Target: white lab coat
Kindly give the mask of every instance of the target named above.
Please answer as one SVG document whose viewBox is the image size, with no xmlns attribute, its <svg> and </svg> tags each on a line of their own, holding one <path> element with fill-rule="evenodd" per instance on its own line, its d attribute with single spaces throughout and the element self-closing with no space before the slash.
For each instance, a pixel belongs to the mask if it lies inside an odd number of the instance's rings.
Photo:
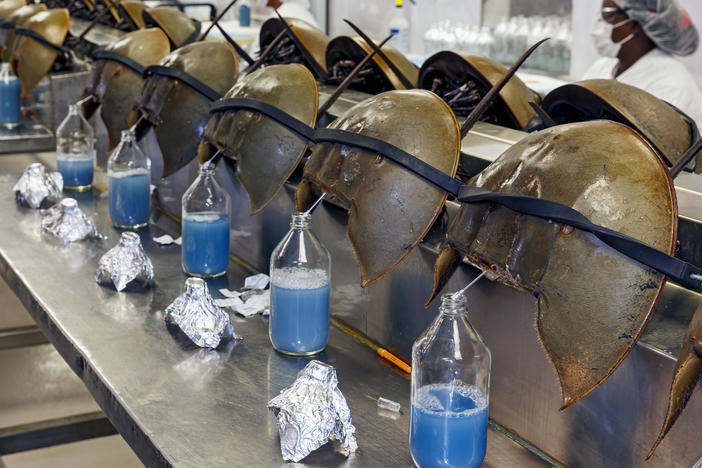
<svg viewBox="0 0 702 468">
<path fill-rule="evenodd" d="M 640 88 L 675 106 L 697 122 L 699 128 L 702 124 L 702 95 L 694 79 L 685 66 L 671 55 L 659 49 L 655 48 L 642 57 L 628 69 L 615 78 L 620 82 Z M 605 78 L 609 79 L 613 78 L 614 70 L 617 64 L 617 59 L 613 58 L 602 57 L 595 62 L 584 75 L 583 79 Z"/>
</svg>

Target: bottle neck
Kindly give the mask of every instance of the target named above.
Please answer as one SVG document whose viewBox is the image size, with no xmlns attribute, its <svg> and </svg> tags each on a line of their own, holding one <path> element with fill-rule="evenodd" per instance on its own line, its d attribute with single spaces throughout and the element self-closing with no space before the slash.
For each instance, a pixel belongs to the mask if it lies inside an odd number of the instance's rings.
<svg viewBox="0 0 702 468">
<path fill-rule="evenodd" d="M 460 315 L 466 312 L 466 306 L 467 302 L 465 296 L 462 294 L 455 298 L 454 293 L 449 293 L 442 296 L 442 300 L 441 305 L 439 310 L 442 315 Z"/>
<path fill-rule="evenodd" d="M 292 229 L 309 230 L 311 222 L 311 214 L 307 214 L 303 212 L 297 212 L 293 214 L 290 226 Z"/>
</svg>

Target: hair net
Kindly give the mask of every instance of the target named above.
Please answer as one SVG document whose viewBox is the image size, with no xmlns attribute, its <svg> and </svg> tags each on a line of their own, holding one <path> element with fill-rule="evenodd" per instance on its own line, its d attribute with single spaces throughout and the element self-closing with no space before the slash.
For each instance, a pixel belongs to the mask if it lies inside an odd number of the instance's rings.
<svg viewBox="0 0 702 468">
<path fill-rule="evenodd" d="M 699 43 L 698 33 L 690 18 L 689 14 L 674 0 L 613 0 L 619 7 L 625 9 L 628 16 L 641 25 L 647 36 L 661 49 L 669 53 L 684 56 L 694 53 Z"/>
</svg>

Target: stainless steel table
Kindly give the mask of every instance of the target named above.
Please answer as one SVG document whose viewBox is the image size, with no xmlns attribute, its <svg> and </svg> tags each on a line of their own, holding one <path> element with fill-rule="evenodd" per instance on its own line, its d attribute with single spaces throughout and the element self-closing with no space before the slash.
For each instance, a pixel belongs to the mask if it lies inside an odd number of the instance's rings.
<svg viewBox="0 0 702 468">
<path fill-rule="evenodd" d="M 154 219 L 155 225 L 139 233 L 156 270 L 156 286 L 145 292 L 118 293 L 93 281 L 97 259 L 117 242 L 119 232 L 108 225 L 106 193 L 90 192 L 75 195 L 81 207 L 110 239 L 63 246 L 40 235 L 38 212 L 16 206 L 11 189 L 17 175 L 0 175 L 0 212 L 3 218 L 0 233 L 0 273 L 26 306 L 42 330 L 92 394 L 114 426 L 146 465 L 195 467 L 236 466 L 293 466 L 282 461 L 275 422 L 265 404 L 291 382 L 309 360 L 286 358 L 274 351 L 268 341 L 266 321 L 259 316 L 243 319 L 232 315 L 233 325 L 244 341 L 225 345 L 216 350 L 202 350 L 189 345 L 184 338 L 168 331 L 163 320 L 163 309 L 178 295 L 185 279 L 180 266 L 179 246 L 158 247 L 150 238 L 161 234 L 165 220 Z M 407 443 L 409 391 L 409 378 L 377 358 L 374 352 L 332 327 L 328 348 L 318 358 L 336 367 L 342 391 L 347 398 L 357 430 L 359 451 L 347 459 L 330 443 L 295 466 L 411 466 Z M 488 455 L 484 466 L 548 466 L 545 462 L 493 429 L 488 437 Z M 247 273 L 233 265 L 226 277 L 208 281 L 212 292 L 222 287 L 240 288 Z M 402 403 L 402 414 L 389 413 L 378 409 L 375 402 L 380 395 Z"/>
</svg>

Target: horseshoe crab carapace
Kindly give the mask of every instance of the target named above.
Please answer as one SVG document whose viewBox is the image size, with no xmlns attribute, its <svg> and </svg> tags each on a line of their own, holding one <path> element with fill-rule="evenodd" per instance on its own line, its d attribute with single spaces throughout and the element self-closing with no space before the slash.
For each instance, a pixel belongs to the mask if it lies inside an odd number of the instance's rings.
<svg viewBox="0 0 702 468">
<path fill-rule="evenodd" d="M 22 89 L 22 95 L 28 97 L 41 80 L 51 69 L 59 54 L 58 50 L 40 42 L 28 35 L 22 35 L 15 38 L 15 44 L 11 56 L 11 64 L 20 81 Z M 68 32 L 70 16 L 67 9 L 52 9 L 36 13 L 25 22 L 23 27 L 41 35 L 46 41 L 57 46 L 62 45 Z"/>
<path fill-rule="evenodd" d="M 491 87 L 507 74 L 507 69 L 499 63 L 486 57 L 449 51 L 442 51 L 426 59 L 419 72 L 418 87 L 434 92 L 447 102 L 456 115 L 466 117 L 482 99 Z M 483 116 L 481 120 L 505 127 L 521 130 L 527 128 L 535 115 L 535 111 L 531 108 L 530 103 L 539 104 L 539 96 L 528 88 L 517 76 L 513 76 L 502 89 Z"/>
<path fill-rule="evenodd" d="M 445 192 L 380 155 L 345 144 L 322 142 L 316 144 L 304 169 L 303 179 L 296 192 L 297 208 L 302 212 L 312 204 L 314 187 L 326 192 L 349 211 L 347 234 L 360 266 L 362 286 L 366 286 L 385 275 L 401 262 L 424 237 L 440 214 L 447 196 Z M 402 90 L 386 92 L 365 100 L 348 110 L 330 124 L 329 128 L 370 136 L 387 142 L 413 155 L 422 161 L 453 177 L 457 169 L 460 150 L 460 135 L 456 118 L 447 105 L 434 94 L 424 90 Z"/>
<path fill-rule="evenodd" d="M 164 178 L 187 164 L 196 157 L 198 145 L 202 138 L 206 124 L 209 119 L 209 107 L 217 97 L 210 98 L 173 77 L 158 75 L 150 75 L 145 81 L 138 98 L 136 108 L 143 118 L 137 127 L 137 135 L 143 135 L 149 126 L 153 126 L 158 143 L 164 159 Z M 220 40 L 210 40 L 192 43 L 173 51 L 159 62 L 160 66 L 177 70 L 183 72 L 206 86 L 220 97 L 235 84 L 238 74 L 238 58 L 235 51 L 227 42 Z M 137 123 L 137 115 L 131 114 L 129 125 Z"/>
<path fill-rule="evenodd" d="M 612 120 L 627 125 L 641 134 L 659 153 L 670 167 L 674 165 L 699 136 L 695 122 L 672 106 L 641 89 L 625 84 L 613 79 L 591 79 L 565 85 L 552 91 L 544 98 L 542 106 L 556 124 L 602 119 Z M 697 172 L 702 172 L 702 164 L 697 164 Z"/>
<path fill-rule="evenodd" d="M 326 60 L 326 52 L 330 39 L 320 30 L 302 20 L 294 18 L 284 18 L 300 43 L 309 53 L 308 58 L 289 35 L 285 34 L 263 60 L 262 65 L 300 63 L 308 67 L 315 77 L 319 79 L 319 70 L 327 71 Z M 262 51 L 285 30 L 285 25 L 277 18 L 271 18 L 263 24 L 260 31 L 259 42 Z"/>
<path fill-rule="evenodd" d="M 22 26 L 30 17 L 39 12 L 48 10 L 45 4 L 33 4 L 20 7 L 4 18 L 6 21 L 15 25 Z M 0 55 L 3 61 L 7 62 L 10 61 L 12 51 L 14 47 L 16 36 L 13 28 L 2 28 L 0 31 Z"/>
<path fill-rule="evenodd" d="M 163 30 L 170 40 L 173 49 L 192 43 L 197 40 L 201 29 L 201 24 L 196 20 L 190 18 L 178 9 L 171 6 L 159 6 L 151 8 L 146 8 L 142 10 L 142 18 L 143 22 L 146 27 L 157 27 Z"/>
<path fill-rule="evenodd" d="M 445 244 L 435 264 L 433 297 L 437 295 L 465 256 L 501 283 L 534 294 L 537 298 L 537 327 L 540 339 L 561 383 L 563 407 L 567 407 L 590 392 L 607 378 L 628 354 L 643 330 L 656 304 L 666 277 L 614 250 L 589 233 L 565 225 L 518 213 L 491 203 L 463 204 L 448 228 Z M 526 195 L 553 201 L 575 209 L 594 223 L 627 235 L 668 254 L 674 250 L 677 228 L 677 204 L 671 177 L 658 153 L 636 132 L 629 127 L 610 121 L 600 120 L 558 126 L 534 133 L 514 144 L 468 184 L 494 191 Z"/>
<path fill-rule="evenodd" d="M 361 60 L 373 50 L 360 36 L 340 36 L 330 41 L 326 51 L 326 63 L 328 67 L 329 75 L 325 80 L 331 84 L 338 85 L 344 80 Z M 360 71 L 352 81 L 349 87 L 353 89 L 371 94 L 375 94 L 396 89 L 406 89 L 400 80 L 380 56 L 375 55 L 371 61 Z M 384 45 L 381 49 L 385 54 L 412 83 L 417 84 L 418 70 L 408 59 L 392 46 Z"/>
<path fill-rule="evenodd" d="M 199 150 L 200 161 L 205 162 L 214 152 L 214 148 L 223 152 L 224 156 L 236 161 L 236 174 L 249 195 L 253 214 L 263 208 L 277 193 L 299 164 L 307 148 L 307 142 L 271 119 L 253 111 L 238 109 L 215 113 L 211 116 L 204 133 L 204 139 Z M 299 64 L 273 65 L 259 69 L 244 76 L 223 98 L 246 98 L 258 100 L 274 106 L 310 126 L 315 124 L 318 104 L 317 85 L 313 75 L 307 68 Z"/>
<path fill-rule="evenodd" d="M 92 96 L 93 99 L 83 104 L 83 113 L 86 118 L 90 118 L 96 109 L 101 106 L 100 115 L 107 129 L 109 138 L 108 150 L 114 148 L 119 141 L 121 131 L 128 128 L 128 119 L 142 87 L 144 80 L 141 74 L 122 63 L 113 60 L 97 59 L 91 71 L 87 86 L 82 97 Z M 155 64 L 170 52 L 169 40 L 159 28 L 149 28 L 128 33 L 105 48 L 106 51 L 113 52 L 132 60 L 142 67 Z"/>
</svg>

